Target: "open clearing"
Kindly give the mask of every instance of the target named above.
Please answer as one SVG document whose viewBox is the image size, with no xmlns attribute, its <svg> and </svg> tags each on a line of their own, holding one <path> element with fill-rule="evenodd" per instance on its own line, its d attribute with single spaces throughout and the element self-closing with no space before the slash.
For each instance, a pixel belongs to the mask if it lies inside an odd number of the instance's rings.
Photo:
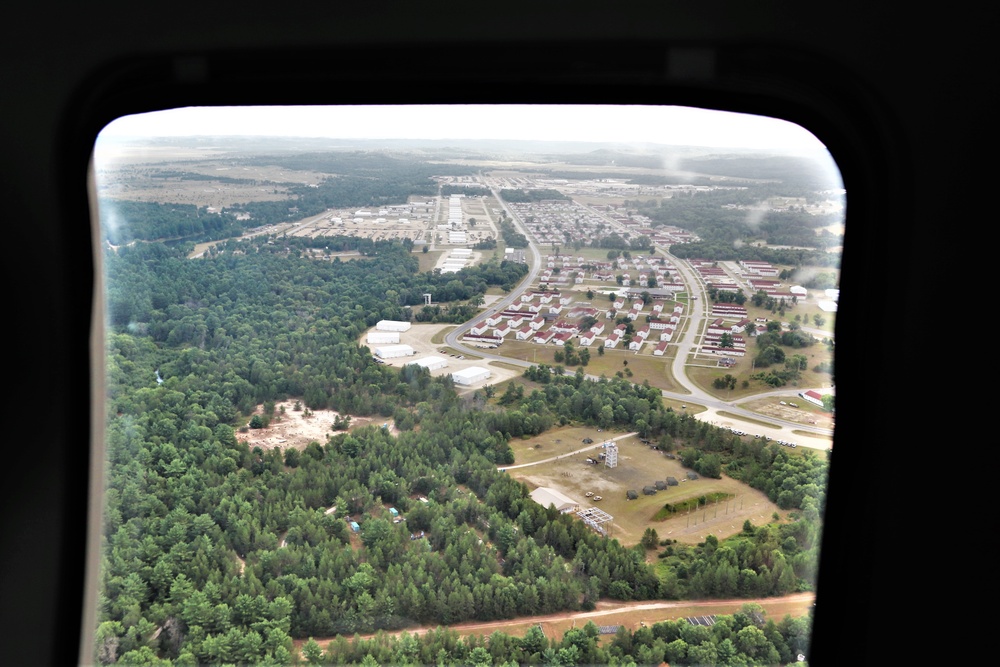
<svg viewBox="0 0 1000 667">
<path fill-rule="evenodd" d="M 619 440 L 619 465 L 612 470 L 602 463 L 592 464 L 585 462 L 588 456 L 595 457 L 600 453 L 603 439 L 621 434 L 598 433 L 583 436 L 586 429 L 555 429 L 542 437 L 511 444 L 515 452 L 515 465 L 566 453 L 584 447 L 583 437 L 593 437 L 593 454 L 582 453 L 524 468 L 511 469 L 508 473 L 532 489 L 543 487 L 555 488 L 578 502 L 582 508 L 596 507 L 615 517 L 609 535 L 627 545 L 637 544 L 647 527 L 654 528 L 661 539 L 670 538 L 686 544 L 696 544 L 711 534 L 721 539 L 740 532 L 747 518 L 756 526 L 769 522 L 776 511 L 784 518 L 785 513 L 764 494 L 724 475 L 719 480 L 702 477 L 694 480 L 687 480 L 688 470 L 676 459 L 670 459 L 662 452 L 643 444 L 634 436 Z M 716 492 L 731 494 L 732 498 L 665 521 L 654 521 L 653 516 L 667 502 L 673 503 Z M 669 477 L 675 477 L 679 483 L 651 495 L 643 495 L 642 488 Z M 630 489 L 638 492 L 637 500 L 627 500 L 626 493 Z M 602 500 L 596 502 L 584 495 L 589 492 L 602 496 Z"/>
<path fill-rule="evenodd" d="M 510 444 L 515 456 L 515 465 L 533 463 L 555 456 L 561 456 L 588 446 L 598 451 L 601 444 L 609 433 L 599 432 L 596 428 L 582 427 L 560 427 L 550 429 L 538 436 L 525 440 L 512 440 Z M 587 437 L 594 441 L 589 445 L 582 441 Z M 586 455 L 579 455 L 585 458 Z"/>
<path fill-rule="evenodd" d="M 307 417 L 304 410 L 294 410 L 294 399 L 276 403 L 275 416 L 266 428 L 250 429 L 246 432 L 237 432 L 237 438 L 251 449 L 258 446 L 265 450 L 277 447 L 283 451 L 289 448 L 304 450 L 311 442 L 315 441 L 322 445 L 326 444 L 328 437 L 334 434 L 332 427 L 339 413 L 331 410 L 321 410 L 311 411 Z M 376 417 L 361 417 L 351 416 L 351 429 L 357 428 L 374 423 L 385 424 L 392 434 L 397 436 L 398 432 L 392 420 Z M 262 406 L 258 406 L 255 414 L 263 414 Z M 281 413 L 282 406 L 285 411 Z"/>
<path fill-rule="evenodd" d="M 825 411 L 821 408 L 801 398 L 778 397 L 767 397 L 740 403 L 740 407 L 765 415 L 796 423 L 813 425 L 830 429 L 834 429 L 834 418 L 832 414 Z M 789 405 L 780 405 L 783 400 L 786 404 L 794 403 L 799 407 L 793 407 Z"/>
</svg>

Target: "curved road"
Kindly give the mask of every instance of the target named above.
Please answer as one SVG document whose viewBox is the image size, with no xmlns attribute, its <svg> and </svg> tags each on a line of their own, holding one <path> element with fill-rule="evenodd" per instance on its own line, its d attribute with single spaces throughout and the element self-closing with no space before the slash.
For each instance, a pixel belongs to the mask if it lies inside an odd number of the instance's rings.
<svg viewBox="0 0 1000 667">
<path fill-rule="evenodd" d="M 752 434 L 795 443 L 796 445 L 817 449 L 830 449 L 833 430 L 768 416 L 740 407 L 739 403 L 763 397 L 795 397 L 811 388 L 776 389 L 733 401 L 724 401 L 706 392 L 688 379 L 686 373 L 687 359 L 695 347 L 699 326 L 705 319 L 705 294 L 694 272 L 686 262 L 678 260 L 660 247 L 656 252 L 672 260 L 685 285 L 699 291 L 698 298 L 689 300 L 689 312 L 676 344 L 678 348 L 672 367 L 673 378 L 685 391 L 661 391 L 663 397 L 684 403 L 696 404 L 706 410 L 694 413 L 696 418 L 718 425 L 738 427 L 735 418 L 746 418 L 747 423 L 739 423 L 738 428 Z M 508 207 L 494 187 L 490 186 L 493 196 L 513 221 L 516 228 L 528 238 L 531 255 L 528 274 L 511 293 L 492 305 L 487 312 L 500 312 L 519 298 L 521 294 L 533 284 L 541 268 L 541 256 L 531 236 L 514 210 Z M 471 329 L 474 321 L 469 321 L 457 327 L 445 336 L 445 344 L 463 353 L 527 368 L 534 363 L 505 357 L 480 348 L 471 348 L 461 344 L 461 337 Z M 587 375 L 587 379 L 598 380 L 597 376 Z M 801 435 L 815 434 L 812 438 Z M 812 388 L 819 391 L 824 388 Z"/>
</svg>

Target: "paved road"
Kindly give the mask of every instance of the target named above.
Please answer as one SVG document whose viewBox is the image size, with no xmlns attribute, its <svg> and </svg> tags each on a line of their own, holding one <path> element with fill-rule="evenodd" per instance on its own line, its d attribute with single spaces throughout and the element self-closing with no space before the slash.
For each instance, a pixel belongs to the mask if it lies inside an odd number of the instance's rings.
<svg viewBox="0 0 1000 667">
<path fill-rule="evenodd" d="M 541 269 L 541 256 L 535 244 L 531 242 L 527 230 L 523 227 L 520 219 L 514 211 L 508 207 L 495 189 L 491 187 L 493 196 L 503 208 L 514 222 L 514 226 L 529 239 L 529 248 L 531 256 L 529 263 L 529 272 L 515 288 L 509 294 L 493 304 L 487 312 L 499 312 L 505 309 L 515 301 L 520 299 L 521 294 L 533 284 Z M 480 348 L 470 348 L 461 343 L 461 337 L 470 330 L 474 323 L 478 321 L 478 317 L 470 321 L 458 326 L 444 337 L 446 344 L 464 353 L 499 361 L 509 362 L 526 367 L 533 365 L 529 362 L 521 362 L 497 355 L 486 353 Z"/>
</svg>

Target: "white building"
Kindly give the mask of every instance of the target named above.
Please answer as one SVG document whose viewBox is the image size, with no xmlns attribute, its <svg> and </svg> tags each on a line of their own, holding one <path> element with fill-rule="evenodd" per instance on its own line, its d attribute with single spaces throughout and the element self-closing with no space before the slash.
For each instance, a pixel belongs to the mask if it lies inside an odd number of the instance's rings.
<svg viewBox="0 0 1000 667">
<path fill-rule="evenodd" d="M 564 513 L 575 512 L 580 508 L 580 504 L 576 501 L 557 490 L 552 488 L 541 487 L 530 492 L 530 496 L 533 500 L 544 508 L 548 508 L 552 504 L 559 512 Z"/>
<path fill-rule="evenodd" d="M 487 379 L 491 376 L 491 372 L 487 369 L 482 367 L 472 366 L 452 373 L 451 376 L 456 385 L 469 386 L 483 381 Z"/>
<path fill-rule="evenodd" d="M 383 331 L 404 332 L 409 330 L 411 326 L 411 323 L 404 321 L 381 320 L 376 325 L 376 330 Z"/>
<path fill-rule="evenodd" d="M 448 366 L 448 362 L 446 358 L 439 356 L 428 356 L 416 360 L 412 363 L 427 369 L 430 371 L 441 369 Z"/>
<path fill-rule="evenodd" d="M 367 338 L 367 342 L 370 344 L 396 344 L 400 342 L 400 336 L 399 332 L 385 331 L 373 331 L 368 333 Z"/>
<path fill-rule="evenodd" d="M 379 357 L 385 359 L 412 356 L 415 352 L 414 348 L 408 345 L 388 345 L 375 348 L 375 354 Z"/>
<path fill-rule="evenodd" d="M 823 407 L 823 401 L 824 395 L 814 390 L 809 390 L 805 392 L 800 392 L 798 395 L 802 398 L 820 407 Z"/>
</svg>

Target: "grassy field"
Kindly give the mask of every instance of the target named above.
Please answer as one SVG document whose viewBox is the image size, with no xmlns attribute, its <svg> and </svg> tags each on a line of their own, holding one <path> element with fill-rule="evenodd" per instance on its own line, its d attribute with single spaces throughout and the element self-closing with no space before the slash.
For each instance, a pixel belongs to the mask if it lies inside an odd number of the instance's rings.
<svg viewBox="0 0 1000 667">
<path fill-rule="evenodd" d="M 549 457 L 562 455 L 588 446 L 582 440 L 588 438 L 592 439 L 595 454 L 600 451 L 599 446 L 604 440 L 606 433 L 600 432 L 596 428 L 582 427 L 557 427 L 529 440 L 515 440 L 510 443 L 515 456 L 515 465 L 535 462 Z M 581 460 L 586 457 L 581 454 Z"/>
<path fill-rule="evenodd" d="M 419 272 L 432 272 L 441 257 L 446 251 L 439 250 L 429 251 L 425 253 L 420 250 L 413 253 L 419 260 Z"/>
<path fill-rule="evenodd" d="M 752 342 L 747 346 L 747 357 L 735 357 L 736 364 L 729 368 L 715 366 L 715 359 L 706 354 L 695 360 L 689 360 L 686 370 L 687 377 L 708 393 L 712 394 L 723 400 L 735 400 L 754 395 L 773 388 L 751 379 L 751 375 L 761 370 L 753 365 L 753 358 L 758 351 Z M 827 387 L 831 385 L 831 374 L 822 372 L 816 372 L 811 370 L 820 363 L 831 363 L 834 355 L 821 342 L 813 346 L 799 350 L 785 349 L 786 355 L 803 354 L 808 358 L 808 366 L 797 382 L 784 388 L 793 389 L 798 386 L 805 387 Z M 712 384 L 715 379 L 730 375 L 737 379 L 736 389 L 715 389 Z M 748 383 L 747 387 L 742 386 L 744 381 Z"/>
<path fill-rule="evenodd" d="M 614 470 L 602 464 L 587 464 L 587 453 L 509 471 L 511 475 L 531 488 L 546 487 L 555 488 L 579 502 L 582 507 L 595 506 L 614 517 L 610 535 L 627 545 L 636 545 L 647 527 L 653 527 L 661 538 L 671 538 L 683 543 L 698 543 L 711 533 L 721 538 L 740 532 L 744 520 L 749 519 L 756 525 L 769 522 L 774 513 L 785 514 L 762 493 L 726 476 L 719 480 L 702 477 L 687 481 L 687 472 L 678 459 L 670 459 L 663 453 L 641 443 L 637 436 L 619 440 L 619 464 Z M 515 464 L 537 461 L 579 449 L 585 436 L 594 439 L 595 455 L 604 438 L 617 435 L 574 427 L 554 430 L 540 437 L 514 443 Z M 733 500 L 718 503 L 663 521 L 656 521 L 653 517 L 666 502 L 675 503 L 714 492 L 732 494 Z M 668 477 L 675 477 L 680 483 L 651 495 L 643 495 L 642 488 Z M 598 503 L 584 495 L 588 491 L 603 497 Z M 638 499 L 627 500 L 627 490 L 638 491 Z"/>
<path fill-rule="evenodd" d="M 431 342 L 436 345 L 440 345 L 443 344 L 447 335 L 457 327 L 454 326 L 449 326 L 434 334 L 432 338 L 431 337 Z"/>
<path fill-rule="evenodd" d="M 525 371 L 524 367 L 515 364 L 502 362 L 498 361 L 492 361 L 491 365 L 501 368 L 512 370 L 517 372 L 519 376 Z M 524 380 L 524 377 L 519 377 L 518 380 Z"/>
<path fill-rule="evenodd" d="M 589 363 L 582 369 L 588 375 L 613 377 L 619 371 L 632 370 L 632 376 L 625 378 L 640 385 L 645 380 L 649 381 L 650 386 L 669 391 L 684 391 L 674 379 L 670 368 L 677 348 L 668 348 L 668 353 L 661 357 L 654 356 L 650 354 L 636 354 L 630 351 L 617 349 L 606 349 L 603 356 L 598 353 L 596 345 L 590 348 L 576 348 L 589 350 L 591 355 Z M 553 355 L 561 348 L 552 345 L 541 345 L 525 341 L 517 341 L 509 340 L 495 350 L 507 357 L 540 364 L 557 365 Z M 575 366 L 568 369 L 575 370 Z"/>
</svg>

